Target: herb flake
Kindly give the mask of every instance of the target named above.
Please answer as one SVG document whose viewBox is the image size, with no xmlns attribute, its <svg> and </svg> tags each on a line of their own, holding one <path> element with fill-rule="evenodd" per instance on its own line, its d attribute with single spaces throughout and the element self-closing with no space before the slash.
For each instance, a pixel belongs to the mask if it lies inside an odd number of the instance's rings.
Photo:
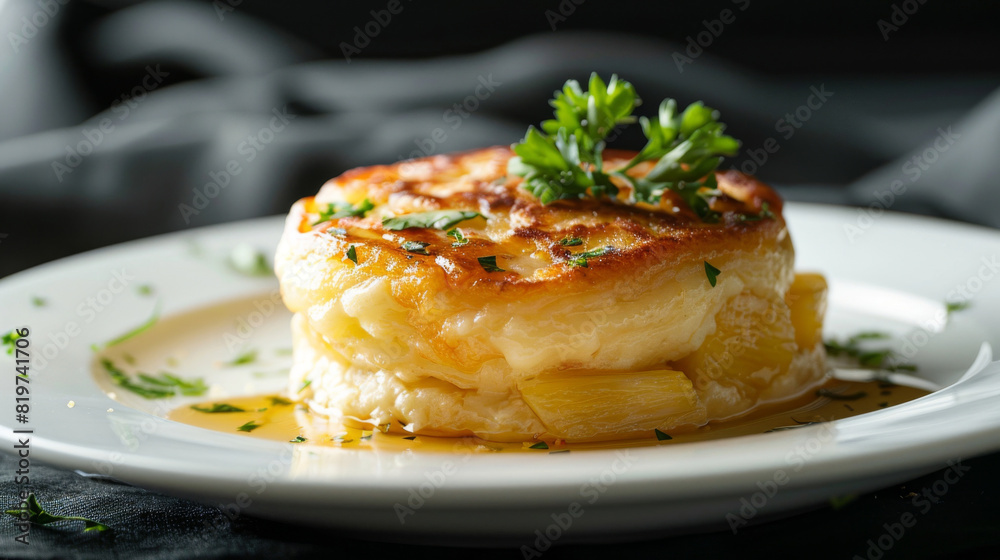
<svg viewBox="0 0 1000 560">
<path fill-rule="evenodd" d="M 506 272 L 506 270 L 498 266 L 496 256 L 484 256 L 482 257 L 478 257 L 477 259 L 480 265 L 485 271 L 489 273 L 496 272 Z"/>
<path fill-rule="evenodd" d="M 374 208 L 374 204 L 367 198 L 356 205 L 346 202 L 338 202 L 326 204 L 325 208 L 320 210 L 318 214 L 319 219 L 312 224 L 314 226 L 333 219 L 337 219 L 349 217 L 363 217 Z"/>
<path fill-rule="evenodd" d="M 406 241 L 400 246 L 405 250 L 409 252 L 424 255 L 429 255 L 425 248 L 431 244 L 426 242 L 410 241 Z"/>
<path fill-rule="evenodd" d="M 707 277 L 710 284 L 714 288 L 717 284 L 717 278 L 721 271 L 706 261 L 704 261 L 705 271 Z"/>
<path fill-rule="evenodd" d="M 110 530 L 108 526 L 88 518 L 77 516 L 65 516 L 53 514 L 45 511 L 33 493 L 29 493 L 26 501 L 27 505 L 26 511 L 28 515 L 27 520 L 31 523 L 44 526 L 63 521 L 82 521 L 84 525 L 83 533 L 92 531 L 99 532 Z M 9 509 L 4 512 L 19 519 L 25 511 L 20 509 Z"/>
<path fill-rule="evenodd" d="M 356 265 L 358 264 L 358 258 L 356 253 L 356 249 L 355 245 L 350 245 L 346 253 L 346 257 L 350 260 Z"/>
<path fill-rule="evenodd" d="M 255 420 L 252 420 L 238 427 L 237 430 L 243 432 L 251 432 L 257 428 L 261 427 L 261 424 L 257 424 Z"/>
<path fill-rule="evenodd" d="M 190 408 L 197 411 L 205 413 L 226 413 L 245 412 L 244 409 L 225 403 L 215 403 L 210 407 L 202 407 L 195 405 L 191 406 Z"/>
<path fill-rule="evenodd" d="M 433 211 L 407 214 L 393 217 L 383 218 L 382 225 L 384 229 L 392 231 L 414 228 L 424 228 L 446 230 L 450 229 L 464 221 L 483 216 L 477 211 L 445 210 L 443 211 Z"/>
<path fill-rule="evenodd" d="M 657 441 L 662 441 L 673 440 L 672 436 L 669 435 L 659 430 L 654 428 L 654 430 Z"/>
</svg>

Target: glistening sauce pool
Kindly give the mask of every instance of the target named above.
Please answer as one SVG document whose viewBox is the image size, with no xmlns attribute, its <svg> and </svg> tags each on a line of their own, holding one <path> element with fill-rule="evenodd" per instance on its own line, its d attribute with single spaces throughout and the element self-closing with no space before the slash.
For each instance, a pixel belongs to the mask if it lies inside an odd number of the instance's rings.
<svg viewBox="0 0 1000 560">
<path fill-rule="evenodd" d="M 818 392 L 812 392 L 796 400 L 760 407 L 748 415 L 732 421 L 712 423 L 690 432 L 669 435 L 671 439 L 658 440 L 652 433 L 648 439 L 583 443 L 548 442 L 546 448 L 530 447 L 540 442 L 500 443 L 474 437 L 438 437 L 415 435 L 401 431 L 397 426 L 384 433 L 378 429 L 366 430 L 335 424 L 278 395 L 266 395 L 211 401 L 195 406 L 210 409 L 213 405 L 224 403 L 243 411 L 206 413 L 187 406 L 176 409 L 168 416 L 172 420 L 204 428 L 244 436 L 301 444 L 365 449 L 369 448 L 422 451 L 461 452 L 468 450 L 480 452 L 525 452 L 538 453 L 577 450 L 664 445 L 756 434 L 810 423 L 837 420 L 897 405 L 927 395 L 923 390 L 878 382 L 858 383 L 833 380 L 824 385 L 821 397 Z"/>
</svg>

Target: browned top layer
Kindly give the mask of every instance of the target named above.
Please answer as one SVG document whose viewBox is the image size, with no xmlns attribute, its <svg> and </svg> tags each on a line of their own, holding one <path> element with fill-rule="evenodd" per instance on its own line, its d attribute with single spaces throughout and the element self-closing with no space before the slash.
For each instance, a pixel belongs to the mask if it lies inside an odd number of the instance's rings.
<svg viewBox="0 0 1000 560">
<path fill-rule="evenodd" d="M 521 177 L 506 177 L 506 163 L 513 154 L 506 146 L 473 151 L 354 169 L 326 183 L 316 197 L 305 198 L 294 206 L 286 235 L 290 243 L 353 266 L 358 274 L 378 273 L 393 276 L 436 276 L 448 286 L 488 292 L 531 289 L 557 281 L 592 283 L 603 277 L 733 250 L 754 250 L 777 243 L 785 234 L 781 199 L 769 186 L 736 171 L 717 172 L 720 194 L 710 202 L 713 209 L 723 214 L 719 223 L 705 223 L 670 191 L 658 206 L 625 204 L 628 189 L 624 184 L 618 200 L 561 200 L 545 205 L 521 187 Z M 433 210 L 472 210 L 484 215 L 457 225 L 469 242 L 457 247 L 444 231 L 431 229 L 384 230 L 382 217 Z M 367 198 L 376 206 L 367 216 L 335 219 L 317 224 L 318 212 L 330 202 L 359 203 Z M 610 150 L 604 153 L 607 168 L 623 166 L 634 153 Z M 610 246 L 604 255 L 587 259 L 587 267 L 571 265 L 577 254 Z M 493 256 L 504 272 L 486 272 L 477 258 Z M 404 241 L 425 242 L 427 255 L 417 254 L 402 247 Z M 745 219 L 761 212 L 767 202 L 774 219 Z M 628 172 L 641 177 L 652 166 L 644 163 Z M 345 262 L 347 250 L 354 245 L 358 264 Z M 566 246 L 559 242 L 568 238 L 581 238 L 584 245 Z"/>
</svg>

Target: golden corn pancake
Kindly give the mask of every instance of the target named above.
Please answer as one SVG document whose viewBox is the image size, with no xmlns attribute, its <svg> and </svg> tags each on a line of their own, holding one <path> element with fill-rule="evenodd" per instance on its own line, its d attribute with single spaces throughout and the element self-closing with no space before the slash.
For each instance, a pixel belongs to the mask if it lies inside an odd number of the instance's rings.
<svg viewBox="0 0 1000 560">
<path fill-rule="evenodd" d="M 770 187 L 734 171 L 716 173 L 719 191 L 710 202 L 722 219 L 708 224 L 668 191 L 658 206 L 623 203 L 629 188 L 623 184 L 616 199 L 559 200 L 545 205 L 520 186 L 522 178 L 505 175 L 512 150 L 499 147 L 352 170 L 324 185 L 316 196 L 298 201 L 291 210 L 275 259 L 284 302 L 293 313 L 294 360 L 289 393 L 318 412 L 350 424 L 390 425 L 390 429 L 429 435 L 474 435 L 493 441 L 565 440 L 588 441 L 652 436 L 655 430 L 677 432 L 744 415 L 762 404 L 792 398 L 814 388 L 826 378 L 821 333 L 827 283 L 818 275 L 794 275 L 793 248 L 782 215 L 782 201 Z M 607 150 L 605 168 L 622 167 L 635 153 Z M 649 163 L 629 169 L 629 176 L 643 177 Z"/>
</svg>

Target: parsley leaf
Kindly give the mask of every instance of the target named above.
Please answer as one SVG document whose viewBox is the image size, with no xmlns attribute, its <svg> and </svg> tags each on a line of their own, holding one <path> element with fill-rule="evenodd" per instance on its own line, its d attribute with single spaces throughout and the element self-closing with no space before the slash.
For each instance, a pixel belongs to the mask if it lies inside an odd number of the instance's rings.
<svg viewBox="0 0 1000 560">
<path fill-rule="evenodd" d="M 248 422 L 237 428 L 238 431 L 247 432 L 251 432 L 261 426 L 261 425 L 252 420 Z"/>
<path fill-rule="evenodd" d="M 364 217 L 368 212 L 374 208 L 374 204 L 370 200 L 366 198 L 356 206 L 350 203 L 344 202 L 337 202 L 327 204 L 325 209 L 319 211 L 319 219 L 311 225 L 314 226 L 333 219 L 338 219 L 348 217 Z"/>
<path fill-rule="evenodd" d="M 202 407 L 195 405 L 191 406 L 191 409 L 205 413 L 222 413 L 245 412 L 245 410 L 241 408 L 225 403 L 214 403 L 210 408 Z"/>
<path fill-rule="evenodd" d="M 16 340 L 22 337 L 15 331 L 11 330 L 3 335 L 0 341 L 3 345 L 7 347 L 7 354 L 12 355 L 16 347 Z"/>
<path fill-rule="evenodd" d="M 549 447 L 547 443 L 543 441 L 542 441 L 529 446 L 529 449 L 549 449 Z"/>
<path fill-rule="evenodd" d="M 134 382 L 126 373 L 116 367 L 110 359 L 101 359 L 101 363 L 115 384 L 147 399 L 169 398 L 175 395 L 175 391 L 171 388 L 162 388 L 145 386 Z"/>
<path fill-rule="evenodd" d="M 347 258 L 349 259 L 357 265 L 358 263 L 358 258 L 356 253 L 356 249 L 354 245 L 350 245 L 346 253 Z"/>
<path fill-rule="evenodd" d="M 382 224 L 385 229 L 392 231 L 414 228 L 425 228 L 447 230 L 464 221 L 482 216 L 479 212 L 471 211 L 447 210 L 445 211 L 433 211 L 407 214 L 399 216 L 383 218 Z"/>
<path fill-rule="evenodd" d="M 574 254 L 571 259 L 566 261 L 571 267 L 589 267 L 588 259 L 604 255 L 613 250 L 613 247 L 608 246 L 581 253 Z"/>
<path fill-rule="evenodd" d="M 706 275 L 709 281 L 710 285 L 714 288 L 717 284 L 717 277 L 722 271 L 716 268 L 706 261 L 704 261 Z"/>
<path fill-rule="evenodd" d="M 669 435 L 659 430 L 654 428 L 655 435 L 657 440 L 660 441 L 673 440 L 672 436 Z"/>
<path fill-rule="evenodd" d="M 234 358 L 234 359 L 224 364 L 226 366 L 236 366 L 248 364 L 255 362 L 258 356 L 258 349 L 251 349 Z"/>
<path fill-rule="evenodd" d="M 151 328 L 159 319 L 160 307 L 158 301 L 152 315 L 147 321 L 135 328 L 101 345 L 95 344 L 90 345 L 93 352 L 119 344 L 140 334 Z"/>
<path fill-rule="evenodd" d="M 953 302 L 946 302 L 946 310 L 949 317 L 952 313 L 965 310 L 971 306 L 971 302 L 967 301 L 957 301 Z"/>
<path fill-rule="evenodd" d="M 265 276 L 273 273 L 272 269 L 265 255 L 260 251 L 251 245 L 244 243 L 236 246 L 232 251 L 229 256 L 228 262 L 231 268 L 238 272 L 248 276 Z"/>
<path fill-rule="evenodd" d="M 307 438 L 304 437 L 300 435 L 293 438 L 295 439 L 290 440 L 291 443 L 300 443 L 308 441 Z"/>
<path fill-rule="evenodd" d="M 563 246 L 576 246 L 583 245 L 583 240 L 578 237 L 568 238 L 568 237 L 559 241 L 559 244 Z"/>
<path fill-rule="evenodd" d="M 530 126 L 523 141 L 511 147 L 516 155 L 508 161 L 508 174 L 524 177 L 523 186 L 544 204 L 557 200 L 591 197 L 617 196 L 618 188 L 610 178 L 615 178 L 631 187 L 630 202 L 657 203 L 666 190 L 674 190 L 705 221 L 717 221 L 718 215 L 709 208 L 709 200 L 718 193 L 714 172 L 724 156 L 736 155 L 740 142 L 723 134 L 725 126 L 717 121 L 718 113 L 697 101 L 678 113 L 676 101 L 668 98 L 661 102 L 656 119 L 639 118 L 647 143 L 639 153 L 622 168 L 612 171 L 604 170 L 602 156 L 607 136 L 617 126 L 634 122 L 633 110 L 640 102 L 633 85 L 613 75 L 607 84 L 594 72 L 585 92 L 576 80 L 569 80 L 550 102 L 555 109 L 555 119 L 542 122 L 543 132 Z M 628 170 L 646 161 L 656 162 L 642 180 L 626 175 Z"/>
<path fill-rule="evenodd" d="M 409 252 L 424 255 L 429 255 L 425 248 L 431 244 L 426 242 L 406 241 L 400 246 L 404 249 Z"/>
<path fill-rule="evenodd" d="M 454 247 L 462 246 L 469 243 L 469 239 L 464 236 L 460 229 L 455 228 L 447 231 L 446 235 L 455 239 L 456 241 L 451 245 Z"/>
<path fill-rule="evenodd" d="M 101 532 L 111 529 L 108 526 L 93 520 L 84 517 L 74 516 L 63 516 L 49 513 L 45 511 L 33 493 L 29 493 L 26 503 L 27 520 L 32 523 L 39 525 L 47 525 L 62 521 L 80 521 L 84 522 L 84 532 L 94 531 Z M 17 509 L 9 509 L 4 512 L 20 519 L 25 510 Z"/>
<path fill-rule="evenodd" d="M 477 259 L 482 268 L 487 272 L 505 272 L 506 270 L 499 267 L 496 262 L 497 256 L 484 256 Z"/>
</svg>

